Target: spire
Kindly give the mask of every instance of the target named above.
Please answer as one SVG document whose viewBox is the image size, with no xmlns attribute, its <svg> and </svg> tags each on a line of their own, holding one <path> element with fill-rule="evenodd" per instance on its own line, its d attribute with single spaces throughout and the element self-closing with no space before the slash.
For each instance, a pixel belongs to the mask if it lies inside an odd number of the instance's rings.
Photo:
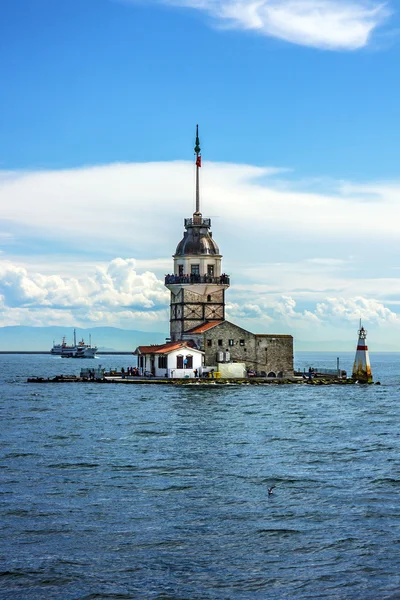
<svg viewBox="0 0 400 600">
<path fill-rule="evenodd" d="M 198 125 L 196 125 L 196 144 L 194 150 L 197 156 L 198 155 L 199 155 L 201 151 L 200 144 L 199 136 L 198 131 Z"/>
<path fill-rule="evenodd" d="M 195 214 L 200 215 L 200 199 L 199 178 L 199 169 L 201 166 L 201 152 L 199 136 L 198 129 L 198 125 L 196 125 L 196 139 L 195 146 L 194 150 L 196 155 L 196 210 Z"/>
</svg>

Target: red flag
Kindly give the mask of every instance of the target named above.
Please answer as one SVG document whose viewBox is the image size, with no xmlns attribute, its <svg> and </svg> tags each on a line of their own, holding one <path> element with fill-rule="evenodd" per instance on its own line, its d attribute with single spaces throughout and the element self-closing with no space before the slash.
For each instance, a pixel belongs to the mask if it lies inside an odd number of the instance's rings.
<svg viewBox="0 0 400 600">
<path fill-rule="evenodd" d="M 197 156 L 196 165 L 197 167 L 201 167 L 202 166 L 201 161 L 201 156 Z"/>
</svg>

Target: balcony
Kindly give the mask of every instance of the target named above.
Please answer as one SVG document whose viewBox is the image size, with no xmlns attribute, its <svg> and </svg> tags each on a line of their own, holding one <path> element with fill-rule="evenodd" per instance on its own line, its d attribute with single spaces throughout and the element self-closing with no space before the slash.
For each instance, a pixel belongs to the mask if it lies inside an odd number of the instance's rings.
<svg viewBox="0 0 400 600">
<path fill-rule="evenodd" d="M 184 220 L 184 224 L 185 228 L 196 226 L 200 226 L 208 228 L 212 227 L 211 226 L 211 219 L 209 218 L 205 218 L 194 216 L 196 217 L 190 218 L 185 218 Z"/>
<path fill-rule="evenodd" d="M 197 275 L 193 274 L 189 275 L 171 275 L 169 274 L 165 276 L 165 285 L 178 284 L 203 284 L 226 285 L 230 285 L 230 277 L 225 274 L 220 275 L 222 276 L 217 277 L 206 275 Z"/>
</svg>

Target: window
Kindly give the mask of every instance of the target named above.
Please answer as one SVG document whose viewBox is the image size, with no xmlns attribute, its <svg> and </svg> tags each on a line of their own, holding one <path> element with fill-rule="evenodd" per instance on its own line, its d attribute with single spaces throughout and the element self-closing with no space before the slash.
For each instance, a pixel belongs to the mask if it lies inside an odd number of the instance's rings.
<svg viewBox="0 0 400 600">
<path fill-rule="evenodd" d="M 183 369 L 183 355 L 178 355 L 177 358 L 177 364 L 176 368 L 179 369 Z"/>
<path fill-rule="evenodd" d="M 200 273 L 200 266 L 198 265 L 191 265 L 191 274 L 194 275 L 199 275 Z"/>
<path fill-rule="evenodd" d="M 243 339 L 241 339 L 239 343 L 240 343 L 240 346 L 244 346 L 245 344 L 245 340 Z"/>
<path fill-rule="evenodd" d="M 218 346 L 223 346 L 223 341 L 224 340 L 220 339 L 218 341 Z"/>
<path fill-rule="evenodd" d="M 207 347 L 212 347 L 212 341 L 211 339 L 207 339 Z"/>
<path fill-rule="evenodd" d="M 234 345 L 234 341 L 233 339 L 229 339 L 228 344 L 230 345 L 228 346 L 232 346 Z"/>
<path fill-rule="evenodd" d="M 185 368 L 192 369 L 193 367 L 193 356 L 191 355 L 187 355 L 185 360 L 186 362 Z"/>
<path fill-rule="evenodd" d="M 181 277 L 184 273 L 184 266 L 182 265 L 178 265 L 179 273 L 179 274 Z"/>
<path fill-rule="evenodd" d="M 211 302 L 212 298 L 211 295 L 208 295 L 207 297 L 207 301 L 210 302 Z"/>
<path fill-rule="evenodd" d="M 207 274 L 210 276 L 214 276 L 214 265 L 208 265 L 207 268 Z"/>
<path fill-rule="evenodd" d="M 161 369 L 166 369 L 167 367 L 167 357 L 165 356 L 159 356 L 158 359 L 158 368 Z"/>
</svg>

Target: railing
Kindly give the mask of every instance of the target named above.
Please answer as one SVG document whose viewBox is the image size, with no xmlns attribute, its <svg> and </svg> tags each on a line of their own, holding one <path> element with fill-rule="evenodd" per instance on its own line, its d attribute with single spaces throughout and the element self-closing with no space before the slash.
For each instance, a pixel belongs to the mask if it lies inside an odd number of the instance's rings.
<svg viewBox="0 0 400 600">
<path fill-rule="evenodd" d="M 187 275 L 171 275 L 169 274 L 165 276 L 165 284 L 189 284 L 196 283 L 207 284 L 226 285 L 230 285 L 230 277 L 224 274 L 218 277 L 211 276 L 207 275 L 197 275 L 193 274 Z"/>
<path fill-rule="evenodd" d="M 209 218 L 195 217 L 193 218 L 186 218 L 184 219 L 184 223 L 185 227 L 198 226 L 211 227 L 211 219 Z"/>
</svg>

